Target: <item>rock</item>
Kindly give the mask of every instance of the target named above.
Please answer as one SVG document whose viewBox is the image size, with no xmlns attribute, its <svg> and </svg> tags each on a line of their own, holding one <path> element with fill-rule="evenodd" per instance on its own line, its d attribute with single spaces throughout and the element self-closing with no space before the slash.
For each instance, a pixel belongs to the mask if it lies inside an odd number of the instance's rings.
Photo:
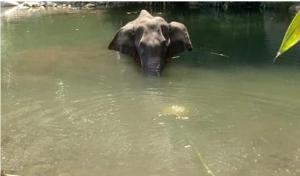
<svg viewBox="0 0 300 176">
<path fill-rule="evenodd" d="M 46 6 L 49 7 L 57 7 L 57 4 L 54 2 L 48 1 L 47 3 L 46 1 Z"/>
<path fill-rule="evenodd" d="M 41 1 L 40 4 L 40 6 L 46 7 L 46 5 L 47 5 L 45 1 Z"/>
<path fill-rule="evenodd" d="M 16 1 L 4 1 L 2 2 L 1 3 L 1 7 L 8 7 L 19 6 L 19 3 Z"/>
<path fill-rule="evenodd" d="M 84 6 L 86 8 L 95 8 L 96 6 L 96 5 L 92 3 L 89 3 Z"/>
<path fill-rule="evenodd" d="M 29 2 L 25 2 L 21 5 L 25 6 L 30 7 L 40 7 L 41 6 L 40 2 L 33 2 L 27 1 Z"/>
<path fill-rule="evenodd" d="M 17 7 L 19 8 L 17 9 L 29 9 L 31 7 L 21 5 Z"/>
<path fill-rule="evenodd" d="M 289 8 L 289 12 L 295 14 L 293 13 L 297 13 L 300 9 L 300 4 L 295 4 L 290 7 Z"/>
</svg>

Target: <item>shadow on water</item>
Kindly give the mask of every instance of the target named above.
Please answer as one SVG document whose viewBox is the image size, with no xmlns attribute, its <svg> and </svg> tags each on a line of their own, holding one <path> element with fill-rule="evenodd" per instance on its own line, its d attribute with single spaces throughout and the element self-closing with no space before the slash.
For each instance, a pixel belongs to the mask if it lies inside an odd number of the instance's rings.
<svg viewBox="0 0 300 176">
<path fill-rule="evenodd" d="M 182 3 L 182 6 L 176 6 L 167 10 L 159 8 L 155 9 L 145 6 L 138 6 L 132 9 L 128 8 L 109 9 L 106 14 L 107 20 L 113 21 L 117 30 L 131 20 L 135 19 L 141 9 L 146 9 L 153 12 L 153 14 L 164 17 L 168 21 L 176 21 L 184 23 L 188 28 L 193 45 L 193 52 L 186 52 L 180 55 L 185 59 L 180 59 L 181 64 L 194 67 L 210 67 L 238 65 L 260 66 L 269 65 L 273 65 L 272 60 L 276 53 L 290 20 L 293 16 L 286 13 L 270 11 L 263 11 L 259 9 L 246 11 L 242 11 L 234 10 L 230 11 L 218 10 L 210 8 L 201 8 L 196 9 L 187 7 L 186 3 Z M 300 61 L 299 56 L 300 48 L 297 46 L 279 60 L 280 64 L 289 65 L 299 65 Z"/>
</svg>

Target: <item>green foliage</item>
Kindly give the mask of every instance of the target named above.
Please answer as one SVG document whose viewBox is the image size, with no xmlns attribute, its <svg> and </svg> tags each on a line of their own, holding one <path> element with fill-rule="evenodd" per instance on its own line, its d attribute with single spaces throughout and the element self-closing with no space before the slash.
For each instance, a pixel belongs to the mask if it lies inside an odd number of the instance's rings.
<svg viewBox="0 0 300 176">
<path fill-rule="evenodd" d="M 290 24 L 286 32 L 280 47 L 278 52 L 277 53 L 276 57 L 274 58 L 274 62 L 278 57 L 289 49 L 293 46 L 298 42 L 299 42 L 300 38 L 300 11 L 298 11 L 298 12 Z"/>
</svg>

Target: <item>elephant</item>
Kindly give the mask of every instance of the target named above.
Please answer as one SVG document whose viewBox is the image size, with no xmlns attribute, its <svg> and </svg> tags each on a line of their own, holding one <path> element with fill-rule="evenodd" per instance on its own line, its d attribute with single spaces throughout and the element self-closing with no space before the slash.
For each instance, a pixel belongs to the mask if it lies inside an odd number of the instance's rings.
<svg viewBox="0 0 300 176">
<path fill-rule="evenodd" d="M 156 76 L 160 76 L 165 65 L 170 62 L 171 58 L 172 57 L 186 50 L 191 51 L 193 47 L 190 39 L 188 31 L 184 24 L 177 22 L 173 22 L 167 23 L 162 17 L 156 16 L 152 16 L 149 12 L 145 10 L 141 10 L 139 16 L 134 20 L 129 22 L 118 31 L 108 47 L 108 49 L 117 51 L 130 56 L 133 57 L 140 66 L 145 73 Z"/>
</svg>

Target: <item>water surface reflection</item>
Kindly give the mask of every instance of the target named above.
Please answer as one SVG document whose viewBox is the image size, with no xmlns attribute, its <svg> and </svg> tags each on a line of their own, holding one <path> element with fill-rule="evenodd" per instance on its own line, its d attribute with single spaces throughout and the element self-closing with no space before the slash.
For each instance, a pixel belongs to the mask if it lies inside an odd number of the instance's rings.
<svg viewBox="0 0 300 176">
<path fill-rule="evenodd" d="M 26 18 L 2 19 L 2 137 L 2 167 L 6 172 L 21 175 L 98 175 L 103 173 L 109 175 L 218 175 L 226 176 L 243 175 L 300 175 L 300 123 L 299 118 L 300 96 L 299 47 L 292 50 L 276 64 L 271 63 L 282 36 L 277 33 L 283 33 L 290 17 L 282 15 L 280 19 L 273 12 L 227 14 L 214 11 L 192 10 L 188 12 L 168 11 L 161 14 L 169 20 L 182 21 L 187 25 L 195 48 L 193 52 L 183 54 L 168 66 L 161 78 L 145 77 L 129 57 L 107 50 L 107 45 L 118 29 L 129 20 L 135 18 L 135 14 L 127 15 L 126 10 L 115 10 L 81 11 L 74 13 L 47 14 Z"/>
</svg>

